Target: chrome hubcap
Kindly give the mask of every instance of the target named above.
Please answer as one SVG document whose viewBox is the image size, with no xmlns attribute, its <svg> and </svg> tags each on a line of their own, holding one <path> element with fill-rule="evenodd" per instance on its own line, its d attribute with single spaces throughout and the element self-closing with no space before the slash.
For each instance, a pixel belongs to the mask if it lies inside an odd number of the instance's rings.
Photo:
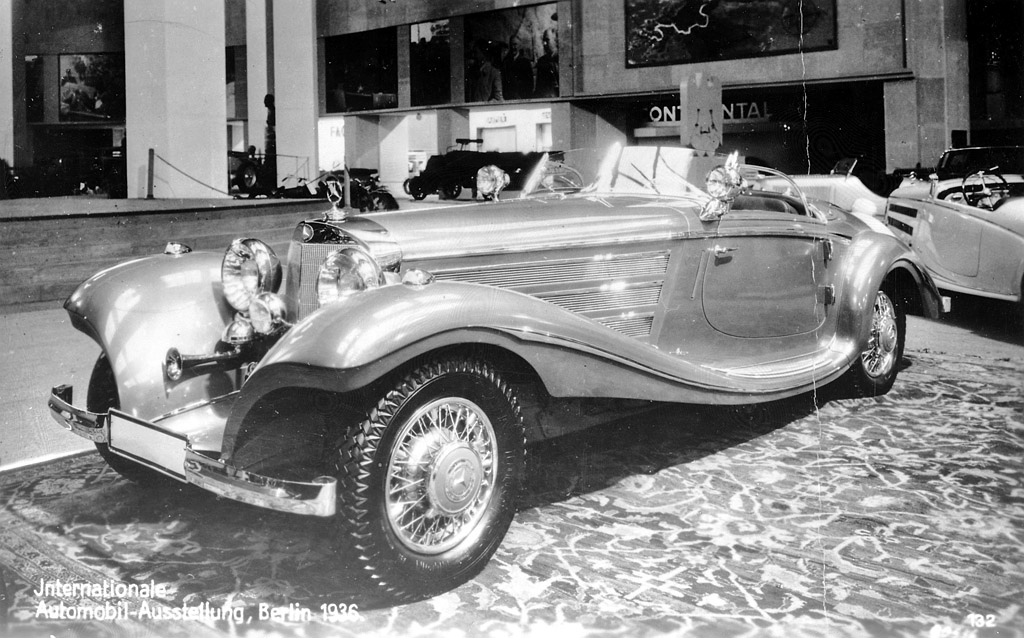
<svg viewBox="0 0 1024 638">
<path fill-rule="evenodd" d="M 868 375 L 876 378 L 887 375 L 896 365 L 898 342 L 898 329 L 896 311 L 891 301 L 885 293 L 879 291 L 875 299 L 871 332 L 868 347 L 862 354 L 862 360 L 864 368 Z"/>
<path fill-rule="evenodd" d="M 440 398 L 420 408 L 400 429 L 388 467 L 385 490 L 388 522 L 399 540 L 408 548 L 422 553 L 435 554 L 451 549 L 465 539 L 480 521 L 492 496 L 497 467 L 497 447 L 493 427 L 483 410 L 473 402 L 463 398 Z"/>
</svg>

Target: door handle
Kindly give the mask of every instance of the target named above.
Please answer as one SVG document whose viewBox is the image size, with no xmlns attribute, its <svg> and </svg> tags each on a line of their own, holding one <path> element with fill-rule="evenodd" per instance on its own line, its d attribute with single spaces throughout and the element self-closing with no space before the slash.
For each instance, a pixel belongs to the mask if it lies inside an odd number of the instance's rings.
<svg viewBox="0 0 1024 638">
<path fill-rule="evenodd" d="M 728 246 L 715 245 L 712 249 L 716 257 L 720 257 L 724 256 L 729 253 L 733 252 L 737 250 L 737 248 Z"/>
</svg>

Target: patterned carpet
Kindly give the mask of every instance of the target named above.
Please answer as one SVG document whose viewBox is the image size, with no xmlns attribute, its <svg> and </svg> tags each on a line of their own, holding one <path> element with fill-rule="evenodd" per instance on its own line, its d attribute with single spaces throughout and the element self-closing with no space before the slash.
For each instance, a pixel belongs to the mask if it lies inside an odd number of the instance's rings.
<svg viewBox="0 0 1024 638">
<path fill-rule="evenodd" d="M 488 567 L 472 582 L 432 599 L 396 608 L 383 607 L 346 584 L 346 560 L 330 550 L 324 523 L 251 508 L 186 488 L 146 494 L 107 470 L 97 456 L 88 455 L 0 476 L 0 568 L 3 578 L 0 634 L 12 636 L 313 636 L 469 635 L 650 636 L 670 633 L 698 636 L 913 636 L 917 637 L 1024 636 L 1024 362 L 953 361 L 926 353 L 910 356 L 893 393 L 876 400 L 843 399 L 821 393 L 818 408 L 806 397 L 752 411 L 698 410 L 673 406 L 533 447 L 525 500 L 509 534 Z M 35 596 L 42 581 L 101 585 L 160 584 L 160 596 L 87 594 Z M 108 605 L 128 619 L 101 620 L 46 619 L 62 602 L 68 610 Z M 178 619 L 174 614 L 226 608 L 244 620 Z M 260 605 L 286 615 L 278 620 L 259 620 Z M 324 619 L 321 606 L 338 614 Z"/>
</svg>

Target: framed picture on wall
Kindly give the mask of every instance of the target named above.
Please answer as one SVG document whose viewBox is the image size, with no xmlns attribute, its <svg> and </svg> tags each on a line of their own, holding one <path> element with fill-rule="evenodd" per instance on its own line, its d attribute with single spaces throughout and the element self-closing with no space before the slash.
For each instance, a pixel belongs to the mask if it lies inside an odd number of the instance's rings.
<svg viewBox="0 0 1024 638">
<path fill-rule="evenodd" d="M 625 0 L 626 68 L 682 64 L 719 60 L 767 56 L 837 48 L 836 0 L 747 0 L 743 2 L 723 2 L 719 0 Z"/>
<path fill-rule="evenodd" d="M 120 121 L 125 119 L 125 70 L 123 54 L 104 53 L 99 54 L 60 55 L 58 60 L 60 77 L 59 86 L 59 121 L 102 121 L 109 120 Z"/>
<path fill-rule="evenodd" d="M 444 104 L 451 102 L 450 43 L 450 32 L 449 19 L 410 25 L 410 82 L 411 102 L 413 106 Z"/>
<path fill-rule="evenodd" d="M 397 31 L 394 27 L 335 36 L 325 38 L 326 94 L 327 112 L 332 113 L 394 108 L 398 106 L 398 90 Z"/>
<path fill-rule="evenodd" d="M 560 96 L 558 62 L 558 16 L 556 2 L 471 15 L 465 17 L 465 54 L 466 102 L 476 102 L 551 98 Z"/>
</svg>

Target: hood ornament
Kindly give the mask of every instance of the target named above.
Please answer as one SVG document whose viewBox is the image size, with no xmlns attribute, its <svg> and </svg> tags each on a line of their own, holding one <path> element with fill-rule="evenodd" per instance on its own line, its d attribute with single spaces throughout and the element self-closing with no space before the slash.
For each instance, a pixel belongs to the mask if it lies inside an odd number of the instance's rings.
<svg viewBox="0 0 1024 638">
<path fill-rule="evenodd" d="M 324 181 L 327 198 L 331 204 L 331 208 L 325 215 L 326 220 L 336 222 L 344 221 L 350 217 L 352 213 L 349 203 L 346 196 L 349 189 L 345 187 L 348 180 L 348 171 L 346 167 L 344 171 L 344 181 L 333 174 L 327 176 Z"/>
</svg>

